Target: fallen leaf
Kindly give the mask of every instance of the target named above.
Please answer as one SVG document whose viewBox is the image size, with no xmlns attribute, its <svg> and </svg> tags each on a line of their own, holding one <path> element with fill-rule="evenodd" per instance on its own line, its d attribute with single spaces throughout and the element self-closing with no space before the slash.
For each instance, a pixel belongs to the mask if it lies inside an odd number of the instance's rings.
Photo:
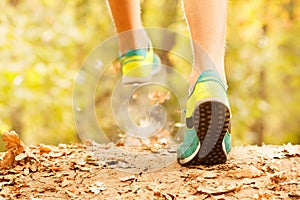
<svg viewBox="0 0 300 200">
<path fill-rule="evenodd" d="M 91 170 L 91 168 L 87 167 L 79 167 L 77 168 L 81 171 L 90 172 Z"/>
<path fill-rule="evenodd" d="M 128 176 L 120 178 L 118 179 L 122 182 L 131 181 L 136 179 L 137 178 L 133 175 L 129 176 Z"/>
<path fill-rule="evenodd" d="M 206 179 L 213 179 L 217 177 L 219 175 L 217 174 L 213 171 L 207 171 L 205 172 L 201 175 L 201 176 Z"/>
<path fill-rule="evenodd" d="M 148 145 L 144 145 L 145 149 L 149 150 L 153 153 L 159 153 L 162 147 L 158 144 L 152 144 Z"/>
<path fill-rule="evenodd" d="M 295 180 L 290 180 L 292 181 L 279 183 L 280 186 L 289 185 L 300 185 L 300 182 L 299 182 Z"/>
<path fill-rule="evenodd" d="M 284 172 L 280 172 L 273 174 L 274 175 L 270 176 L 270 179 L 272 182 L 279 183 L 287 180 L 287 176 L 285 175 L 286 171 L 282 171 Z"/>
<path fill-rule="evenodd" d="M 170 94 L 169 90 L 168 92 L 159 91 L 156 91 L 152 92 L 148 94 L 148 98 L 150 99 L 150 103 L 153 105 L 154 104 L 161 104 L 165 102 L 165 101 L 170 99 Z"/>
<path fill-rule="evenodd" d="M 49 147 L 45 146 L 40 146 L 39 151 L 40 149 L 40 154 L 49 153 L 52 151 Z"/>
<path fill-rule="evenodd" d="M 74 198 L 78 197 L 74 194 L 74 192 L 70 190 L 66 190 L 65 192 L 67 193 L 69 197 Z"/>
<path fill-rule="evenodd" d="M 94 166 L 99 166 L 99 163 L 97 159 L 90 155 L 87 155 L 85 159 L 86 163 Z"/>
<path fill-rule="evenodd" d="M 179 177 L 185 179 L 182 181 L 186 181 L 191 178 L 197 178 L 197 177 L 200 179 L 200 177 L 198 177 L 199 175 L 200 174 L 193 173 L 189 173 L 191 174 L 182 175 Z M 202 176 L 201 178 L 202 179 Z"/>
<path fill-rule="evenodd" d="M 0 194 L 2 197 L 2 195 L 6 196 L 10 196 L 11 192 L 11 190 L 7 187 L 3 187 Z M 3 199 L 6 200 L 7 200 L 7 198 Z M 10 197 L 9 199 L 11 199 Z"/>
<path fill-rule="evenodd" d="M 298 191 L 299 192 L 293 191 L 289 193 L 288 196 L 294 198 L 300 198 L 300 192 Z"/>
<path fill-rule="evenodd" d="M 86 164 L 86 162 L 84 161 L 80 161 L 76 163 L 78 164 L 76 165 L 85 166 Z"/>
<path fill-rule="evenodd" d="M 89 191 L 95 194 L 98 194 L 102 191 L 106 190 L 106 187 L 104 183 L 103 182 L 99 182 L 99 181 L 95 183 L 89 188 Z"/>
<path fill-rule="evenodd" d="M 118 147 L 124 147 L 125 145 L 123 141 L 119 141 L 116 145 Z"/>
<path fill-rule="evenodd" d="M 54 173 L 50 172 L 52 173 L 46 172 L 42 173 L 39 175 L 42 177 L 49 177 L 54 176 Z"/>
<path fill-rule="evenodd" d="M 23 173 L 25 176 L 29 175 L 30 172 L 28 167 L 26 167 L 23 172 Z"/>
<path fill-rule="evenodd" d="M 15 157 L 20 154 L 24 152 L 25 148 L 25 146 L 21 140 L 19 138 L 16 132 L 15 131 L 11 131 L 9 132 L 5 132 L 4 131 L 2 140 L 6 143 L 6 147 L 7 151 L 4 156 L 2 161 L 0 163 L 0 168 L 11 168 L 15 163 Z"/>
<path fill-rule="evenodd" d="M 300 156 L 300 146 L 295 146 L 290 143 L 286 144 L 288 145 L 284 145 L 284 147 L 283 151 L 285 154 L 285 156 L 290 157 L 295 157 Z"/>
<path fill-rule="evenodd" d="M 60 143 L 59 146 L 58 144 L 59 149 L 67 149 L 67 145 L 65 144 Z"/>
<path fill-rule="evenodd" d="M 62 152 L 53 152 L 53 151 L 48 154 L 48 155 L 53 158 L 57 158 L 62 156 L 64 153 Z"/>
<path fill-rule="evenodd" d="M 232 170 L 228 172 L 228 174 L 229 176 L 239 178 L 237 179 L 244 178 L 251 178 L 260 177 L 263 173 L 254 166 L 252 165 L 248 166 L 247 166 L 241 169 Z"/>
<path fill-rule="evenodd" d="M 131 192 L 135 193 L 140 189 L 140 185 L 138 183 L 134 182 L 129 185 L 130 189 Z"/>
<path fill-rule="evenodd" d="M 16 166 L 14 169 L 14 170 L 19 171 L 24 171 L 22 170 L 26 167 L 24 166 Z"/>
<path fill-rule="evenodd" d="M 158 190 L 154 190 L 154 196 L 161 197 L 162 197 L 167 200 L 172 200 L 176 199 L 174 195 L 167 193 L 162 192 Z"/>
<path fill-rule="evenodd" d="M 272 164 L 269 165 L 267 164 L 262 167 L 262 169 L 264 172 L 275 173 L 277 170 L 277 172 L 280 171 L 278 167 L 272 163 Z"/>
<path fill-rule="evenodd" d="M 241 183 L 240 185 L 236 185 L 232 186 L 224 187 L 217 188 L 213 190 L 214 189 L 206 189 L 199 187 L 197 188 L 197 192 L 202 193 L 208 194 L 211 195 L 219 195 L 228 193 L 236 191 L 239 191 L 242 187 L 243 186 Z"/>
<path fill-rule="evenodd" d="M 0 163 L 0 167 L 3 168 L 9 168 L 13 166 L 15 161 L 14 158 L 15 160 L 15 153 L 14 155 L 13 151 L 7 151 L 4 156 L 2 161 Z"/>
<path fill-rule="evenodd" d="M 7 175 L 5 175 L 4 178 L 6 180 L 13 181 L 15 179 L 15 175 L 9 174 Z"/>
<path fill-rule="evenodd" d="M 50 169 L 55 172 L 61 171 L 62 169 L 62 167 L 58 166 L 51 166 Z"/>
<path fill-rule="evenodd" d="M 16 162 L 17 161 L 19 161 L 25 159 L 23 158 L 27 158 L 27 155 L 24 153 L 22 153 L 18 155 L 15 157 Z"/>
<path fill-rule="evenodd" d="M 34 159 L 34 160 L 39 162 L 39 159 L 33 154 L 29 148 L 25 148 L 25 154 L 26 154 L 28 158 Z"/>
<path fill-rule="evenodd" d="M 19 138 L 18 134 L 14 131 L 9 131 L 11 132 L 4 132 L 3 135 L 3 139 L 2 139 L 6 144 L 6 146 L 5 146 L 7 150 L 13 150 L 16 155 L 17 155 L 23 152 L 24 150 L 25 145 L 23 143 Z"/>
<path fill-rule="evenodd" d="M 6 182 L 0 182 L 0 189 L 4 188 L 3 187 L 3 186 L 8 185 L 9 185 L 14 181 L 8 181 Z"/>
<path fill-rule="evenodd" d="M 106 187 L 103 182 L 98 182 L 100 181 L 97 182 L 94 184 L 102 190 L 106 190 Z"/>
<path fill-rule="evenodd" d="M 29 165 L 31 166 L 29 167 L 32 172 L 36 172 L 38 169 L 36 164 L 31 164 L 33 165 Z"/>
<path fill-rule="evenodd" d="M 165 145 L 169 142 L 168 141 L 166 138 L 163 138 L 159 140 L 160 144 Z"/>
<path fill-rule="evenodd" d="M 64 178 L 61 184 L 61 187 L 65 187 L 69 185 L 75 181 L 68 180 L 67 178 Z"/>
</svg>

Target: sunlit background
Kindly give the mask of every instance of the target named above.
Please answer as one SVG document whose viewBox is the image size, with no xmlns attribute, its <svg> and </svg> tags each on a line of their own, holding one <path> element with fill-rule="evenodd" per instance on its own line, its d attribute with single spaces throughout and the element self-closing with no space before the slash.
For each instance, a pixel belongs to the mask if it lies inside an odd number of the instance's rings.
<svg viewBox="0 0 300 200">
<path fill-rule="evenodd" d="M 80 66 L 89 53 L 98 44 L 115 33 L 113 25 L 105 0 L 66 0 L 62 1 L 30 0 L 1 0 L 0 5 L 1 9 L 0 20 L 0 131 L 13 130 L 17 131 L 26 144 L 39 143 L 55 144 L 62 143 L 79 142 L 73 119 L 72 106 L 72 98 L 74 82 Z M 253 144 L 267 144 L 300 143 L 300 37 L 300 0 L 275 0 L 271 2 L 267 0 L 233 0 L 229 2 L 226 67 L 229 86 L 229 92 L 233 115 L 232 129 L 234 145 Z M 173 0 L 142 0 L 142 18 L 146 27 L 159 27 L 168 28 L 184 34 L 188 34 L 187 27 L 182 12 L 181 1 Z M 176 69 L 181 62 L 175 62 L 171 55 L 164 60 Z M 99 101 L 96 109 L 106 106 Z M 0 149 L 3 150 L 3 143 L 0 143 Z"/>
</svg>

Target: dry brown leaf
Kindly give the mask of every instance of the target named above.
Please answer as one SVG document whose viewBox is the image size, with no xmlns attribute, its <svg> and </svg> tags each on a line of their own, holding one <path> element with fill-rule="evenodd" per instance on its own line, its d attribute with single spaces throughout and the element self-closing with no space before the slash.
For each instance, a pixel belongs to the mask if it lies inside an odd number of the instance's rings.
<svg viewBox="0 0 300 200">
<path fill-rule="evenodd" d="M 293 191 L 289 193 L 288 196 L 292 198 L 300 198 L 300 192 L 298 191 L 299 192 Z"/>
<path fill-rule="evenodd" d="M 29 166 L 31 167 L 29 167 L 32 172 L 36 172 L 38 169 L 37 165 L 36 164 L 36 163 L 33 164 Z"/>
<path fill-rule="evenodd" d="M 213 171 L 207 171 L 205 172 L 201 175 L 201 176 L 206 179 L 212 179 L 217 178 L 218 175 L 219 177 L 219 174 L 218 174 Z"/>
<path fill-rule="evenodd" d="M 82 167 L 86 165 L 86 162 L 81 160 L 77 162 L 77 165 L 82 166 Z"/>
<path fill-rule="evenodd" d="M 65 154 L 62 152 L 55 152 L 51 151 L 48 155 L 53 158 L 57 158 L 62 156 L 63 155 Z"/>
<path fill-rule="evenodd" d="M 95 194 L 98 194 L 102 191 L 106 190 L 106 187 L 104 183 L 99 181 L 95 183 L 89 188 L 89 191 Z"/>
<path fill-rule="evenodd" d="M 7 150 L 13 150 L 16 155 L 17 155 L 23 152 L 24 150 L 25 145 L 23 143 L 19 138 L 18 134 L 14 131 L 9 131 L 11 132 L 4 132 L 3 135 L 3 139 L 2 139 L 6 144 L 6 146 L 5 146 Z"/>
<path fill-rule="evenodd" d="M 264 174 L 261 171 L 254 166 L 252 165 L 248 166 L 247 166 L 241 169 L 233 170 L 229 171 L 228 174 L 230 176 L 238 178 L 238 179 L 243 178 L 253 178 L 262 176 Z"/>
<path fill-rule="evenodd" d="M 30 172 L 28 167 L 26 167 L 23 172 L 23 173 L 25 176 L 29 175 Z"/>
<path fill-rule="evenodd" d="M 4 156 L 2 161 L 0 163 L 0 168 L 9 168 L 13 166 L 15 161 L 14 158 L 15 160 L 15 156 L 13 152 L 13 151 L 7 151 Z"/>
<path fill-rule="evenodd" d="M 61 184 L 61 187 L 65 187 L 73 183 L 75 181 L 69 180 L 66 178 L 64 178 Z"/>
<path fill-rule="evenodd" d="M 232 186 L 222 187 L 214 189 L 206 189 L 199 187 L 197 188 L 197 192 L 202 193 L 213 195 L 219 195 L 228 193 L 236 191 L 239 191 L 242 187 L 243 186 L 241 183 L 240 185 L 236 185 Z"/>
<path fill-rule="evenodd" d="M 124 147 L 125 145 L 123 141 L 119 141 L 116 145 L 118 147 Z"/>
<path fill-rule="evenodd" d="M 146 186 L 146 189 L 154 192 L 154 196 L 161 197 L 165 198 L 163 199 L 172 200 L 177 198 L 172 194 L 163 192 L 158 189 L 157 190 L 157 185 L 154 183 L 151 184 Z"/>
<path fill-rule="evenodd" d="M 290 143 L 286 144 L 288 145 L 284 145 L 284 150 L 282 151 L 286 154 L 284 155 L 290 157 L 295 157 L 300 156 L 300 146 L 295 146 Z"/>
<path fill-rule="evenodd" d="M 91 168 L 87 167 L 79 167 L 77 168 L 81 171 L 90 172 L 92 171 Z"/>
<path fill-rule="evenodd" d="M 34 159 L 35 161 L 39 161 L 39 160 L 27 146 L 25 149 L 25 154 L 26 154 L 28 158 Z"/>
<path fill-rule="evenodd" d="M 20 154 L 15 157 L 16 162 L 17 161 L 23 160 L 23 159 L 28 157 L 27 154 L 23 153 Z"/>
<path fill-rule="evenodd" d="M 282 171 L 284 172 L 280 172 L 273 174 L 270 178 L 270 180 L 275 183 L 279 183 L 283 182 L 287 180 L 286 171 Z"/>
<path fill-rule="evenodd" d="M 162 192 L 158 190 L 154 190 L 154 196 L 161 197 L 162 197 L 167 200 L 174 200 L 175 198 L 175 196 L 171 194 Z"/>
<path fill-rule="evenodd" d="M 67 145 L 65 144 L 60 143 L 58 146 L 59 149 L 67 149 Z"/>
<path fill-rule="evenodd" d="M 275 164 L 271 163 L 272 164 L 267 165 L 269 164 L 264 165 L 262 168 L 263 171 L 266 172 L 272 173 L 280 171 L 279 169 Z"/>
<path fill-rule="evenodd" d="M 0 163 L 0 168 L 8 168 L 12 167 L 15 163 L 15 157 L 25 151 L 25 146 L 21 140 L 19 138 L 16 132 L 15 131 L 11 131 L 9 132 L 5 132 L 4 131 L 2 140 L 6 143 L 6 147 L 7 151 L 4 156 L 2 161 Z"/>
<path fill-rule="evenodd" d="M 61 171 L 62 169 L 62 167 L 58 166 L 51 166 L 50 169 L 55 172 Z"/>
<path fill-rule="evenodd" d="M 170 99 L 170 92 L 155 91 L 153 92 L 152 92 L 148 94 L 148 98 L 150 99 L 150 102 L 152 105 L 157 104 L 161 104 L 165 102 L 165 101 Z"/>
<path fill-rule="evenodd" d="M 40 154 L 49 153 L 52 151 L 49 147 L 45 146 L 40 146 L 39 151 L 40 149 Z"/>
<path fill-rule="evenodd" d="M 0 189 L 4 188 L 3 187 L 3 186 L 8 185 L 9 185 L 14 181 L 12 180 L 10 181 L 1 181 L 0 184 Z"/>
<path fill-rule="evenodd" d="M 122 182 L 131 181 L 136 179 L 137 178 L 133 175 L 129 176 L 128 176 L 120 178 L 118 179 Z"/>
<path fill-rule="evenodd" d="M 9 196 L 10 196 L 11 192 L 9 188 L 7 187 L 3 187 L 0 194 L 2 196 L 3 195 L 8 197 Z M 8 198 L 10 199 L 12 198 Z M 6 200 L 6 199 L 5 198 L 5 200 Z"/>
<path fill-rule="evenodd" d="M 74 193 L 74 191 L 68 189 L 68 190 L 65 191 L 68 196 L 72 198 L 76 198 L 77 197 Z"/>
<path fill-rule="evenodd" d="M 129 186 L 130 187 L 130 191 L 133 193 L 136 193 L 140 188 L 140 184 L 136 182 L 132 182 Z"/>
<path fill-rule="evenodd" d="M 151 151 L 153 153 L 159 153 L 162 147 L 158 144 L 152 144 L 148 145 L 144 145 L 144 148 Z"/>
<path fill-rule="evenodd" d="M 24 166 L 16 166 L 14 169 L 14 170 L 19 171 L 24 171 L 22 170 L 26 167 Z"/>
</svg>

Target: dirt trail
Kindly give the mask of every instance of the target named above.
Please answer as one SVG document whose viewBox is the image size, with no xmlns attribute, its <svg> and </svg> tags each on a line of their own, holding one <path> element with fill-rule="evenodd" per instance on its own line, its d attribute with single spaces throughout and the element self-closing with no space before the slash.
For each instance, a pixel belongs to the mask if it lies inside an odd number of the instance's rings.
<svg viewBox="0 0 300 200">
<path fill-rule="evenodd" d="M 4 169 L 4 161 L 2 161 L 2 168 L 0 172 L 0 200 L 7 199 L 28 199 L 32 200 L 43 199 L 221 199 L 300 199 L 300 146 L 289 145 L 279 146 L 266 146 L 260 147 L 254 146 L 234 147 L 226 164 L 211 166 L 182 167 L 175 162 L 167 162 L 168 166 L 156 171 L 149 172 L 144 169 L 140 171 L 126 172 L 128 165 L 132 160 L 123 155 L 122 160 L 128 160 L 127 165 L 121 164 L 120 160 L 107 156 L 111 146 L 97 146 L 99 159 L 84 146 L 79 144 L 69 145 L 62 144 L 58 146 L 51 146 L 41 145 L 25 147 L 25 151 L 17 156 L 9 169 Z M 174 152 L 171 148 L 162 152 L 169 152 L 169 158 L 173 160 Z M 157 157 L 157 153 L 147 150 L 142 150 Z M 0 156 L 4 160 L 4 151 Z M 100 152 L 104 152 L 102 160 Z"/>
</svg>

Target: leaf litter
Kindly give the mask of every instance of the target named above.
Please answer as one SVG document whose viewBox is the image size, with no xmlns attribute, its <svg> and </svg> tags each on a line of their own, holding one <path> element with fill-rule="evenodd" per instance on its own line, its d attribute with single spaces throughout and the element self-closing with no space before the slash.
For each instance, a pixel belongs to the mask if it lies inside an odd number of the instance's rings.
<svg viewBox="0 0 300 200">
<path fill-rule="evenodd" d="M 85 145 L 79 144 L 61 144 L 57 146 L 41 145 L 24 145 L 15 132 L 5 132 L 2 137 L 6 144 L 7 151 L 0 154 L 0 199 L 205 199 L 279 199 L 297 199 L 300 195 L 300 175 L 299 166 L 300 162 L 299 145 L 269 146 L 258 147 L 254 146 L 234 147 L 226 164 L 211 166 L 183 167 L 175 162 L 172 164 L 154 172 L 148 173 L 142 170 L 135 174 L 131 174 L 118 170 L 119 164 L 113 170 L 104 157 L 94 157 Z M 98 150 L 105 152 L 111 147 L 103 146 L 98 146 Z M 141 147 L 140 151 L 150 151 Z M 124 155 L 124 160 L 129 159 Z"/>
</svg>

